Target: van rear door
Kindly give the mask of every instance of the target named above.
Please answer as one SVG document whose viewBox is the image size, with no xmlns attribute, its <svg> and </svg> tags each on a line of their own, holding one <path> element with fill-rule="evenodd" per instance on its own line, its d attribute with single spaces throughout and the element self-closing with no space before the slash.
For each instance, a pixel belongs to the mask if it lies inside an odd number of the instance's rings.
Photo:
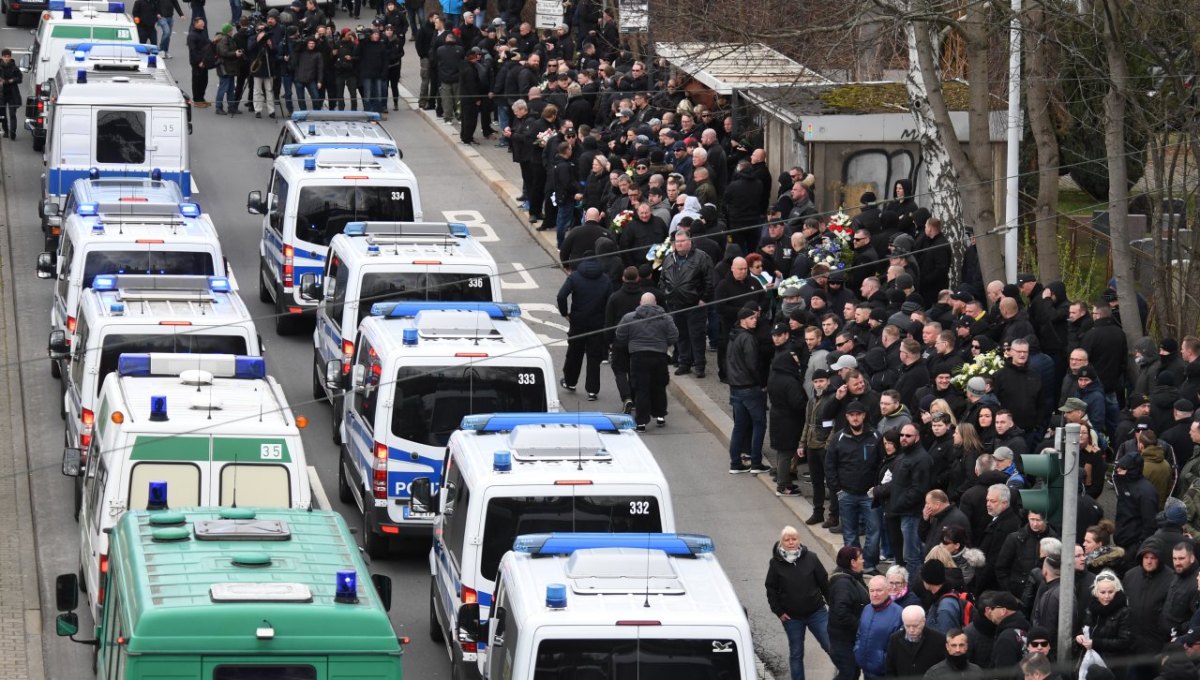
<svg viewBox="0 0 1200 680">
<path fill-rule="evenodd" d="M 187 127 L 183 109 L 158 106 L 151 111 L 151 137 L 148 147 L 150 167 L 162 169 L 164 179 L 171 179 L 178 183 L 185 197 L 190 197 L 192 190 L 192 184 L 190 179 L 186 133 Z"/>
<path fill-rule="evenodd" d="M 46 160 L 49 167 L 47 175 L 47 191 L 49 195 L 61 196 L 67 194 L 74 180 L 85 176 L 91 164 L 93 127 L 91 107 L 67 105 L 57 107 L 56 118 L 53 122 L 53 133 L 56 139 L 52 141 L 48 151 Z"/>
<path fill-rule="evenodd" d="M 207 680 L 257 680 L 271 678 L 285 678 L 289 680 L 325 680 L 329 679 L 327 658 L 318 656 L 273 656 L 267 657 L 261 656 L 234 656 L 226 657 L 208 656 L 202 657 L 200 678 Z"/>
</svg>

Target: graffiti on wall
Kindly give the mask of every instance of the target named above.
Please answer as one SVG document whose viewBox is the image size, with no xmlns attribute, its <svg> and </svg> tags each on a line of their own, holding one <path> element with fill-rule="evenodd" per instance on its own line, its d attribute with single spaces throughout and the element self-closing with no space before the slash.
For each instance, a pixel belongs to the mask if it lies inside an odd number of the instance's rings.
<svg viewBox="0 0 1200 680">
<path fill-rule="evenodd" d="M 926 190 L 927 182 L 921 171 L 923 166 L 918 153 L 914 149 L 891 147 L 861 147 L 856 145 L 855 150 L 844 155 L 842 164 L 840 180 L 844 193 L 843 199 L 846 205 L 858 205 L 858 195 L 869 189 L 875 192 L 879 200 L 890 198 L 896 181 L 906 179 L 913 181 L 917 195 L 922 195 Z"/>
</svg>

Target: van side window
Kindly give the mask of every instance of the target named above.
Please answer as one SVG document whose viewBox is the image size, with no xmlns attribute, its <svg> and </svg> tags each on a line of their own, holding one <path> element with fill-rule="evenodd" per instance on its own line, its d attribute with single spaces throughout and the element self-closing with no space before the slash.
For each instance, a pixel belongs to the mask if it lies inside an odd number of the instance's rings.
<svg viewBox="0 0 1200 680">
<path fill-rule="evenodd" d="M 443 523 L 443 540 L 455 562 L 461 569 L 465 568 L 462 564 L 463 547 L 467 521 L 470 515 L 469 506 L 469 490 L 461 474 L 459 467 L 451 464 L 446 475 L 447 495 L 447 501 Z"/>
<path fill-rule="evenodd" d="M 287 206 L 288 194 L 288 182 L 277 172 L 273 174 L 271 189 L 271 196 L 269 218 L 267 221 L 268 225 L 276 232 L 281 232 L 282 218 Z"/>
<path fill-rule="evenodd" d="M 341 329 L 349 275 L 348 269 L 338 256 L 331 254 L 329 258 L 328 271 L 325 278 L 333 280 L 333 290 L 331 295 L 325 299 L 329 320 L 335 328 Z"/>
<path fill-rule="evenodd" d="M 97 113 L 96 150 L 95 155 L 97 163 L 120 164 L 143 164 L 146 160 L 146 112 L 121 110 L 122 111 L 101 111 Z"/>
<path fill-rule="evenodd" d="M 365 426 L 372 432 L 375 426 L 375 415 L 380 391 L 381 373 L 381 363 L 377 353 L 365 340 L 360 347 L 356 364 L 363 367 L 363 386 L 355 390 L 352 404 L 355 412 L 359 414 Z"/>
<path fill-rule="evenodd" d="M 60 240 L 59 259 L 61 272 L 57 284 L 57 296 L 65 303 L 68 297 L 70 285 L 70 281 L 75 247 L 65 228 Z"/>
<path fill-rule="evenodd" d="M 77 322 L 76 336 L 72 341 L 72 357 L 70 363 L 70 382 L 78 392 L 82 389 L 82 382 L 84 378 L 84 367 L 87 357 L 86 351 L 89 339 L 89 328 L 85 318 L 81 314 Z"/>
</svg>

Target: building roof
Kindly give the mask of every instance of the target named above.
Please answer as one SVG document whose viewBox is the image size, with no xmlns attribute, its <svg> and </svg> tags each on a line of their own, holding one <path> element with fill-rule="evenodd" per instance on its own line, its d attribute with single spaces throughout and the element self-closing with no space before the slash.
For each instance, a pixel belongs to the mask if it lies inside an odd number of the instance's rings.
<svg viewBox="0 0 1200 680">
<path fill-rule="evenodd" d="M 861 83 L 817 83 L 791 87 L 770 87 L 762 86 L 744 89 L 742 93 L 757 104 L 768 104 L 777 110 L 783 110 L 795 116 L 871 114 L 882 113 L 910 113 L 909 98 L 905 83 L 888 81 Z M 943 83 L 943 90 L 950 111 L 968 111 L 968 93 L 966 84 L 955 82 Z"/>
<path fill-rule="evenodd" d="M 733 90 L 765 86 L 829 83 L 827 78 L 762 43 L 749 43 L 660 42 L 655 44 L 656 53 L 667 60 L 672 66 L 686 73 L 718 94 L 731 95 Z"/>
</svg>

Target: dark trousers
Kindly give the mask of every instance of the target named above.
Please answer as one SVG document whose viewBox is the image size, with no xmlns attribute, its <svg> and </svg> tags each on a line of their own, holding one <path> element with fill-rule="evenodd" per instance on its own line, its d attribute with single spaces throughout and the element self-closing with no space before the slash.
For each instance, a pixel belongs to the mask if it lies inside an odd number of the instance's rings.
<svg viewBox="0 0 1200 680">
<path fill-rule="evenodd" d="M 855 659 L 853 649 L 855 640 L 853 635 L 844 635 L 830 631 L 830 646 L 829 655 L 837 670 L 834 680 L 859 680 L 860 670 Z"/>
<path fill-rule="evenodd" d="M 237 110 L 242 102 L 245 92 L 248 79 L 248 74 L 244 73 L 240 73 L 235 77 L 234 92 L 234 101 L 231 110 Z M 252 101 L 246 101 L 248 110 L 253 108 Z"/>
<path fill-rule="evenodd" d="M 336 76 L 334 89 L 330 98 L 330 104 L 331 108 L 335 107 L 339 110 L 358 110 L 358 77 L 354 74 L 344 74 Z M 348 90 L 348 96 L 344 93 Z"/>
<path fill-rule="evenodd" d="M 208 68 L 192 67 L 192 98 L 194 102 L 202 102 L 206 101 L 206 93 L 209 79 Z"/>
<path fill-rule="evenodd" d="M 530 173 L 529 180 L 526 186 L 526 193 L 530 207 L 530 217 L 542 220 L 545 214 L 544 208 L 545 198 L 546 171 L 544 166 L 539 163 L 530 162 Z"/>
<path fill-rule="evenodd" d="M 461 100 L 461 119 L 460 139 L 465 143 L 473 141 L 478 122 L 479 112 L 478 100 L 468 97 Z"/>
<path fill-rule="evenodd" d="M 815 511 L 824 513 L 824 504 L 826 500 L 825 458 L 826 450 L 806 448 L 805 450 L 812 487 L 812 503 Z M 838 507 L 835 502 L 830 505 L 831 515 L 838 516 Z M 830 489 L 829 496 L 833 498 L 834 494 Z"/>
<path fill-rule="evenodd" d="M 635 422 L 640 425 L 646 425 L 652 417 L 665 417 L 667 410 L 667 401 L 666 388 L 669 381 L 668 368 L 668 355 L 660 352 L 636 352 L 629 355 L 629 374 L 632 379 L 631 385 L 635 407 Z"/>
<path fill-rule="evenodd" d="M 577 383 L 585 355 L 587 360 L 585 382 L 585 391 L 590 394 L 598 393 L 600 385 L 600 368 L 604 355 L 604 344 L 603 333 L 599 332 L 578 331 L 572 329 L 570 338 L 567 343 L 567 351 L 563 371 L 564 379 L 568 385 L 575 386 Z M 579 334 L 583 337 L 573 337 Z"/>
<path fill-rule="evenodd" d="M 625 347 L 613 345 L 610 355 L 610 365 L 619 397 L 624 402 L 632 399 L 632 393 L 630 379 L 630 367 L 631 359 Z"/>
<path fill-rule="evenodd" d="M 707 310 L 703 307 L 696 307 L 692 306 L 678 311 L 672 309 L 672 315 L 679 332 L 677 355 L 678 365 L 682 367 L 694 367 L 698 370 L 705 370 L 706 364 L 706 336 Z"/>
<path fill-rule="evenodd" d="M 399 83 L 401 76 L 401 62 L 388 67 L 387 74 L 387 78 L 393 102 L 393 110 L 398 110 L 399 90 Z"/>
<path fill-rule="evenodd" d="M 482 98 L 479 110 L 479 119 L 481 132 L 486 138 L 496 134 L 496 130 L 493 126 L 493 114 L 495 110 L 495 105 L 493 100 L 486 98 Z"/>
<path fill-rule="evenodd" d="M 884 514 L 884 532 L 887 537 L 888 548 L 890 547 L 896 564 L 905 565 L 904 543 L 901 522 L 901 516 L 889 512 Z M 887 552 L 885 547 L 884 554 Z"/>
<path fill-rule="evenodd" d="M 729 335 L 732 329 L 732 324 L 726 318 L 718 318 L 718 327 L 716 344 L 717 350 L 717 364 L 718 376 L 721 380 L 725 380 L 726 376 L 726 360 Z"/>
<path fill-rule="evenodd" d="M 157 33 L 155 25 L 152 24 L 148 26 L 141 24 L 137 25 L 138 40 L 140 44 L 157 45 Z"/>
</svg>

